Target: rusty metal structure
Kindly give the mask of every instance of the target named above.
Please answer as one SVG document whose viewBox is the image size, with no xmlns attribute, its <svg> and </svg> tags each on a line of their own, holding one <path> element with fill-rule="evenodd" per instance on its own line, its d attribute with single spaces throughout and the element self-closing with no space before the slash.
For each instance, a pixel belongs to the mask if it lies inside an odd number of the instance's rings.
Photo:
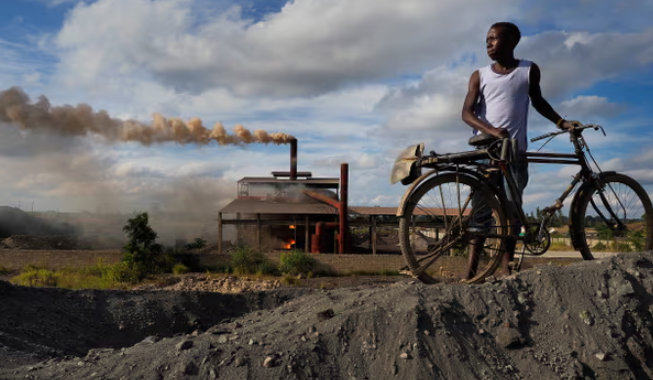
<svg viewBox="0 0 653 380">
<path fill-rule="evenodd" d="M 392 219 L 396 214 L 396 207 L 366 207 L 349 205 L 349 165 L 345 163 L 340 164 L 340 177 L 314 178 L 311 172 L 297 170 L 298 159 L 297 155 L 298 141 L 294 138 L 290 143 L 290 171 L 273 171 L 271 177 L 244 177 L 237 182 L 237 198 L 218 211 L 218 252 L 223 253 L 223 230 L 225 226 L 236 226 L 236 240 L 240 243 L 245 242 L 261 251 L 265 248 L 273 250 L 298 249 L 313 253 L 347 253 L 352 251 L 352 241 L 350 231 L 352 227 L 369 229 L 369 249 L 376 254 L 377 227 L 397 227 L 397 222 L 380 221 L 379 218 Z"/>
<path fill-rule="evenodd" d="M 297 139 L 290 140 L 290 171 L 272 171 L 272 177 L 245 177 L 238 181 L 238 197 L 219 211 L 218 218 L 219 251 L 222 251 L 223 225 L 235 225 L 239 241 L 245 236 L 261 250 L 265 239 L 272 249 L 302 248 L 307 252 L 319 253 L 334 252 L 342 253 L 349 251 L 349 235 L 347 211 L 348 177 L 348 163 L 341 164 L 341 178 L 314 178 L 311 172 L 301 172 L 297 170 Z M 234 219 L 223 218 L 228 214 L 235 215 Z"/>
</svg>

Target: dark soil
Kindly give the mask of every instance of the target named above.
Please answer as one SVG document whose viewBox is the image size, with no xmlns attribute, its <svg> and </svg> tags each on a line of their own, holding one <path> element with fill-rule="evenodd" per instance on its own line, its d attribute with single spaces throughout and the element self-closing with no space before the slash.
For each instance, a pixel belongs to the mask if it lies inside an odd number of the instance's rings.
<svg viewBox="0 0 653 380">
<path fill-rule="evenodd" d="M 0 379 L 378 379 L 653 379 L 653 253 L 624 254 L 603 261 L 581 262 L 562 267 L 544 265 L 507 278 L 478 285 L 425 285 L 407 278 L 394 278 L 388 283 L 372 282 L 339 289 L 287 288 L 255 293 L 227 294 L 195 292 L 74 291 L 24 288 L 0 282 L 0 345 Z"/>
</svg>

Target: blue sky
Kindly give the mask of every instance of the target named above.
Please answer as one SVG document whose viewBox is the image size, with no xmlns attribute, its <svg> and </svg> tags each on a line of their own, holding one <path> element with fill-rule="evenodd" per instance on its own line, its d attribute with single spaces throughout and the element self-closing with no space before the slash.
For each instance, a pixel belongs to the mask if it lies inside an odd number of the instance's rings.
<svg viewBox="0 0 653 380">
<path fill-rule="evenodd" d="M 299 169 L 312 171 L 316 176 L 338 176 L 341 161 L 351 164 L 351 202 L 362 205 L 396 205 L 405 187 L 389 184 L 389 173 L 396 154 L 410 144 L 425 142 L 428 151 L 449 152 L 466 150 L 470 130 L 459 118 L 469 76 L 477 68 L 490 63 L 484 51 L 485 32 L 494 21 L 514 21 L 525 35 L 517 50 L 517 57 L 536 61 L 541 68 L 543 93 L 557 111 L 569 118 L 604 125 L 608 135 L 587 134 L 593 153 L 603 168 L 628 172 L 653 192 L 651 100 L 653 96 L 653 23 L 647 15 L 653 14 L 653 4 L 648 0 L 628 0 L 617 3 L 605 0 L 547 1 L 538 4 L 525 0 L 476 1 L 472 0 L 338 0 L 324 1 L 96 0 L 17 0 L 0 4 L 0 92 L 17 85 L 34 100 L 44 94 L 53 106 L 87 104 L 95 110 L 106 110 L 112 117 L 150 122 L 154 112 L 170 117 L 200 117 L 208 127 L 221 121 L 227 129 L 242 123 L 246 128 L 289 133 L 299 138 Z M 45 132 L 24 131 L 11 124 L 0 125 L 0 203 L 14 206 L 34 203 L 35 210 L 98 211 L 146 209 L 159 202 L 171 210 L 183 208 L 217 209 L 235 197 L 235 181 L 244 176 L 264 176 L 288 166 L 288 146 L 253 144 L 245 147 L 162 144 L 147 147 L 134 143 L 107 143 L 100 138 L 67 137 Z M 533 164 L 525 198 L 527 210 L 550 204 L 566 185 L 575 169 Z M 553 130 L 553 126 L 531 109 L 530 137 Z M 568 140 L 560 137 L 547 145 L 549 151 L 570 152 Z"/>
</svg>

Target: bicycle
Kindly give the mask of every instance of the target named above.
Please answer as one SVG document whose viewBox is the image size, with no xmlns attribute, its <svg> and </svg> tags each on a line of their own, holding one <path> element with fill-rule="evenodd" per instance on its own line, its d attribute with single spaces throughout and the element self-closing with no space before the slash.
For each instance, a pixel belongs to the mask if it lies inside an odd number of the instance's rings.
<svg viewBox="0 0 653 380">
<path fill-rule="evenodd" d="M 519 259 L 512 263 L 518 271 L 525 255 L 539 256 L 547 252 L 551 245 L 551 235 L 547 226 L 553 215 L 562 208 L 565 200 L 580 183 L 569 206 L 569 234 L 572 246 L 586 261 L 594 258 L 592 251 L 604 247 L 614 253 L 651 249 L 653 245 L 653 207 L 647 193 L 639 183 L 627 175 L 611 171 L 602 172 L 581 133 L 586 129 L 606 131 L 599 125 L 580 125 L 573 129 L 553 132 L 531 139 L 531 143 L 549 138 L 542 147 L 556 136 L 568 133 L 574 148 L 574 154 L 527 152 L 519 157 L 514 140 L 489 137 L 483 141 L 477 141 L 477 150 L 447 154 L 438 154 L 432 151 L 424 156 L 424 143 L 409 146 L 396 159 L 390 181 L 409 185 L 401 200 L 396 214 L 399 219 L 399 244 L 409 272 L 424 283 L 451 282 L 479 283 L 494 273 L 500 263 L 506 241 L 512 239 L 521 246 Z M 577 165 L 581 168 L 567 188 L 551 206 L 545 208 L 540 222 L 529 223 L 523 208 L 507 201 L 506 192 L 510 192 L 512 199 L 520 200 L 515 182 L 507 168 L 516 159 L 525 159 L 530 163 Z M 483 245 L 474 276 L 468 279 L 469 264 L 455 265 L 465 253 L 470 240 Z M 522 226 L 520 231 L 513 231 L 517 221 Z M 501 187 L 500 178 L 504 178 L 508 188 Z M 592 168 L 587 156 L 591 158 L 596 170 Z"/>
</svg>

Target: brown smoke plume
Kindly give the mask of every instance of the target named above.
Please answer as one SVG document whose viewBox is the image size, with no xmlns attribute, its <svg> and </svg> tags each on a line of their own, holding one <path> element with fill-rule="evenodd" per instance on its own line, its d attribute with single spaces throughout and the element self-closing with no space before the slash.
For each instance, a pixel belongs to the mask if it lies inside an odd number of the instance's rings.
<svg viewBox="0 0 653 380">
<path fill-rule="evenodd" d="M 254 130 L 253 133 L 241 125 L 235 126 L 233 135 L 228 133 L 219 121 L 210 129 L 206 128 L 198 117 L 185 122 L 178 118 L 167 119 L 159 114 L 154 114 L 151 126 L 132 120 L 126 121 L 110 117 L 106 111 L 102 110 L 95 112 L 88 104 L 79 104 L 75 106 L 52 106 L 46 96 L 40 96 L 36 103 L 30 103 L 30 97 L 19 87 L 13 87 L 0 93 L 0 122 L 18 124 L 22 129 L 35 130 L 46 130 L 65 135 L 81 136 L 92 135 L 99 135 L 111 142 L 138 142 L 145 145 L 156 143 L 175 142 L 181 144 L 199 144 L 204 145 L 214 141 L 221 145 L 238 145 L 256 143 L 267 143 L 282 144 L 289 143 L 294 137 L 284 133 L 268 133 L 263 130 Z"/>
</svg>

